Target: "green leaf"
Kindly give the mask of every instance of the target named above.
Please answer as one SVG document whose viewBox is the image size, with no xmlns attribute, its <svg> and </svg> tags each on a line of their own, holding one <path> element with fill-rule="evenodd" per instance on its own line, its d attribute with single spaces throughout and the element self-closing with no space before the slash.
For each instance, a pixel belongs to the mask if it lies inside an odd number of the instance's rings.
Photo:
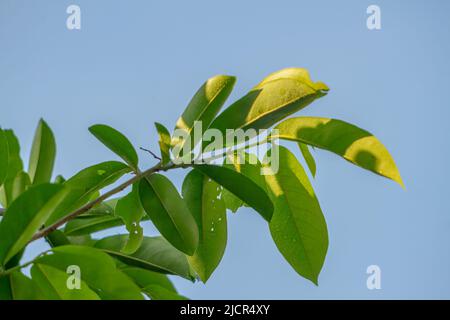
<svg viewBox="0 0 450 320">
<path fill-rule="evenodd" d="M 171 282 L 166 275 L 162 274 L 139 268 L 127 267 L 121 270 L 130 277 L 141 289 L 144 293 L 154 300 L 184 300 L 188 298 L 182 296 L 178 294 L 175 288 Z"/>
<path fill-rule="evenodd" d="M 341 156 L 348 161 L 356 165 L 380 175 L 391 179 L 404 186 L 399 172 L 392 157 L 382 143 L 370 133 L 351 124 L 339 120 L 326 118 L 310 117 L 299 117 L 285 120 L 274 129 L 278 129 L 278 134 L 273 137 L 305 143 L 315 147 L 327 150 Z"/>
<path fill-rule="evenodd" d="M 8 141 L 6 136 L 4 130 L 0 128 L 0 185 L 1 187 L 6 178 L 8 173 L 9 154 L 8 147 Z"/>
<path fill-rule="evenodd" d="M 309 169 L 313 177 L 315 177 L 316 171 L 316 164 L 315 160 L 310 151 L 308 145 L 307 145 L 303 143 L 299 142 L 298 145 L 302 154 Z"/>
<path fill-rule="evenodd" d="M 80 288 L 69 289 L 67 283 L 70 275 L 56 268 L 42 264 L 34 264 L 31 270 L 32 279 L 39 287 L 42 292 L 45 299 L 52 300 L 100 300 L 99 296 L 93 291 L 91 290 L 85 282 L 80 279 Z"/>
<path fill-rule="evenodd" d="M 106 125 L 102 125 L 98 124 L 90 127 L 89 131 L 108 148 L 122 158 L 134 171 L 138 171 L 138 157 L 136 151 L 130 141 L 121 133 L 115 129 L 110 127 Z"/>
<path fill-rule="evenodd" d="M 31 187 L 14 201 L 7 209 L 3 219 L 0 224 L 0 257 L 0 264 L 4 264 L 25 246 L 39 228 L 44 224 L 48 217 L 61 200 L 66 195 L 66 190 L 62 190 L 64 186 L 45 183 Z"/>
<path fill-rule="evenodd" d="M 265 176 L 275 209 L 272 219 L 269 224 L 272 237 L 279 250 L 292 267 L 302 276 L 318 285 L 318 276 L 323 265 L 327 250 L 328 242 L 327 226 L 318 201 L 313 189 L 303 168 L 292 153 L 280 145 L 279 154 L 279 171 L 275 174 Z"/>
<path fill-rule="evenodd" d="M 87 203 L 96 192 L 105 187 L 113 183 L 126 173 L 131 171 L 129 167 L 122 163 L 114 161 L 107 161 L 84 169 L 62 184 L 71 190 L 49 219 L 46 224 L 49 225 L 59 220 L 68 214 Z"/>
<path fill-rule="evenodd" d="M 161 124 L 156 122 L 155 126 L 157 130 L 159 138 L 159 144 L 161 155 L 161 160 L 163 165 L 169 163 L 170 159 L 171 137 L 169 132 L 168 129 Z"/>
<path fill-rule="evenodd" d="M 15 271 L 10 274 L 6 276 L 0 277 L 0 300 L 40 300 L 43 298 L 42 293 L 40 289 L 36 284 L 36 283 L 20 272 Z"/>
<path fill-rule="evenodd" d="M 144 212 L 142 207 L 140 203 L 139 194 L 139 185 L 140 184 L 136 183 L 132 185 L 132 190 L 129 194 L 118 200 L 117 204 L 115 208 L 115 215 L 122 219 L 129 233 L 129 237 L 126 244 L 122 250 L 123 253 L 127 254 L 131 254 L 135 252 L 140 246 L 142 242 L 143 238 L 143 230 L 139 223 L 144 216 Z"/>
<path fill-rule="evenodd" d="M 265 191 L 267 191 L 267 189 L 264 177 L 261 173 L 262 166 L 258 159 L 255 155 L 244 152 L 235 152 L 226 156 L 223 166 L 233 170 L 244 175 L 254 182 L 259 186 Z M 241 206 L 249 206 L 229 191 L 224 189 L 222 193 L 222 196 L 228 209 L 235 213 Z"/>
<path fill-rule="evenodd" d="M 50 182 L 53 170 L 56 154 L 56 145 L 54 136 L 51 130 L 45 121 L 41 119 L 36 130 L 30 156 L 28 173 L 29 173 L 32 184 L 37 184 Z"/>
<path fill-rule="evenodd" d="M 140 268 L 136 267 L 130 267 L 126 265 L 121 270 L 131 278 L 141 289 L 150 285 L 157 285 L 165 288 L 175 293 L 177 292 L 174 286 L 167 276 L 167 275 L 160 273 Z"/>
<path fill-rule="evenodd" d="M 99 240 L 95 243 L 95 247 L 100 249 L 130 266 L 140 267 L 144 269 L 158 272 L 178 275 L 187 279 L 192 280 L 193 278 L 186 256 L 184 254 L 173 247 L 162 237 L 144 237 L 142 244 L 136 252 L 130 255 L 127 255 L 121 252 L 127 240 L 127 235 L 115 235 Z"/>
<path fill-rule="evenodd" d="M 188 260 L 203 282 L 207 281 L 222 259 L 225 250 L 227 239 L 227 230 L 226 209 L 224 201 L 221 197 L 222 189 L 220 186 L 197 170 L 193 169 L 186 177 L 183 183 L 182 189 L 182 193 L 191 213 L 193 214 L 199 230 L 199 244 L 193 256 L 188 258 Z"/>
<path fill-rule="evenodd" d="M 177 121 L 175 128 L 175 130 L 183 130 L 186 135 L 190 135 L 191 141 L 190 150 L 193 150 L 196 143 L 198 143 L 204 133 L 220 110 L 223 105 L 230 94 L 236 81 L 235 77 L 223 75 L 218 75 L 209 79 L 201 86 L 192 99 L 181 116 Z M 195 134 L 191 134 L 196 121 L 201 122 L 202 126 L 202 131 Z M 181 148 L 183 147 L 187 140 L 183 140 L 181 141 L 174 141 L 171 145 L 177 145 Z"/>
<path fill-rule="evenodd" d="M 198 244 L 198 229 L 194 219 L 186 204 L 179 194 L 174 185 L 166 177 L 159 174 L 153 174 L 148 177 L 140 181 L 139 190 L 140 198 L 142 206 L 156 227 L 167 240 L 177 249 L 189 255 L 194 253 Z"/>
<path fill-rule="evenodd" d="M 67 236 L 77 236 L 89 234 L 104 230 L 115 227 L 123 225 L 123 221 L 121 218 L 112 216 L 95 216 L 91 217 L 76 218 L 72 220 L 67 223 L 65 227 L 64 232 Z"/>
<path fill-rule="evenodd" d="M 142 288 L 142 291 L 148 295 L 152 300 L 187 300 L 189 299 L 183 296 L 166 289 L 166 288 L 156 285 L 149 285 L 149 286 Z"/>
<path fill-rule="evenodd" d="M 17 174 L 23 170 L 23 166 L 22 161 L 20 157 L 20 148 L 18 140 L 14 134 L 12 130 L 4 130 L 4 134 L 8 143 L 8 169 L 6 177 L 3 184 L 0 188 L 0 202 L 4 208 L 8 207 L 13 200 L 12 193 L 13 188 L 14 180 Z"/>
<path fill-rule="evenodd" d="M 194 167 L 213 180 L 222 186 L 260 213 L 265 220 L 270 221 L 273 213 L 273 205 L 270 199 L 264 190 L 256 183 L 244 175 L 231 169 L 220 166 L 212 165 L 208 165 L 194 165 Z"/>
<path fill-rule="evenodd" d="M 138 286 L 127 276 L 117 268 L 115 262 L 111 257 L 100 250 L 85 246 L 79 246 L 70 245 L 57 247 L 52 249 L 52 253 L 44 256 L 36 260 L 35 263 L 50 266 L 67 273 L 67 268 L 74 265 L 80 267 L 81 279 L 101 298 L 107 300 L 139 300 L 143 299 Z"/>
<path fill-rule="evenodd" d="M 13 201 L 24 192 L 25 192 L 27 188 L 31 185 L 31 181 L 29 175 L 22 171 L 18 173 L 13 181 L 12 185 L 11 196 L 11 200 Z"/>
<path fill-rule="evenodd" d="M 250 91 L 247 95 L 235 102 L 221 113 L 212 123 L 210 127 L 218 129 L 225 135 L 227 129 L 265 129 L 270 127 L 291 114 L 305 107 L 316 99 L 325 95 L 328 90 L 327 86 L 320 82 L 315 83 L 311 81 L 307 70 L 299 68 L 289 68 L 278 71 L 272 74 L 267 77 Z"/>
<path fill-rule="evenodd" d="M 57 229 L 48 234 L 45 238 L 47 242 L 52 248 L 54 247 L 66 245 L 72 244 L 71 243 L 67 236 L 61 231 Z"/>
</svg>

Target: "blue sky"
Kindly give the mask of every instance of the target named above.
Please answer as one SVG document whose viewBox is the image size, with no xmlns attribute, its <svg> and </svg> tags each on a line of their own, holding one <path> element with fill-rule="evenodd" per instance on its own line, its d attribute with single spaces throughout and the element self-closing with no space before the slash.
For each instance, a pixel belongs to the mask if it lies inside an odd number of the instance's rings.
<svg viewBox="0 0 450 320">
<path fill-rule="evenodd" d="M 23 158 L 27 160 L 35 126 L 40 117 L 44 117 L 55 132 L 58 145 L 56 172 L 69 177 L 81 168 L 115 157 L 89 134 L 87 127 L 95 123 L 107 123 L 126 133 L 135 145 L 157 149 L 157 139 L 153 124 L 156 120 L 171 128 L 193 94 L 204 80 L 216 74 L 237 75 L 238 81 L 230 101 L 237 99 L 266 75 L 281 68 L 294 66 L 308 68 L 314 80 L 326 82 L 331 89 L 329 95 L 311 105 L 301 114 L 338 118 L 355 124 L 372 132 L 387 146 L 397 163 L 406 186 L 406 191 L 394 183 L 364 171 L 325 151 L 315 150 L 319 173 L 313 182 L 328 223 L 330 242 L 328 254 L 317 287 L 297 275 L 281 257 L 271 239 L 266 224 L 254 211 L 243 209 L 229 217 L 229 241 L 223 261 L 206 285 L 174 279 L 179 290 L 190 298 L 260 298 L 264 299 L 343 298 L 379 299 L 384 298 L 450 298 L 450 206 L 448 200 L 448 188 L 450 155 L 448 127 L 450 100 L 448 93 L 450 72 L 449 18 L 450 1 L 366 1 L 362 0 L 346 1 L 109 1 L 103 0 L 41 1 L 1 0 L 0 8 L 0 126 L 15 130 L 21 141 Z M 382 269 L 382 290 L 367 290 L 366 285 L 366 268 L 374 263 Z M 366 9 L 372 3 L 381 7 L 382 30 L 369 31 L 366 26 Z M 66 27 L 66 7 L 75 3 L 81 7 L 81 30 L 70 31 Z M 30 259 L 45 246 L 35 242 L 25 255 Z M 184 172 L 169 174 L 180 185 Z M 154 164 L 147 154 L 140 153 L 146 165 Z M 146 234 L 155 234 L 154 227 L 146 225 Z"/>
</svg>

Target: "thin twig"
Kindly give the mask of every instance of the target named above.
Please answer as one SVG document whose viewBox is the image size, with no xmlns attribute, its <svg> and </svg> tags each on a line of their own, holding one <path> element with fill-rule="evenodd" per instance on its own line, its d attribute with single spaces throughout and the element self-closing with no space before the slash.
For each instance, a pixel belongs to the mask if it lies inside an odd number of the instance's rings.
<svg viewBox="0 0 450 320">
<path fill-rule="evenodd" d="M 5 209 L 4 208 L 0 208 L 0 216 L 3 216 L 5 211 Z"/>
<path fill-rule="evenodd" d="M 164 171 L 169 169 L 175 167 L 174 165 L 163 167 L 159 164 L 141 173 L 137 174 L 132 178 L 126 181 L 115 188 L 109 191 L 92 201 L 88 203 L 82 207 L 74 211 L 55 223 L 45 228 L 34 234 L 34 235 L 30 242 L 46 236 L 67 222 L 80 215 L 88 211 L 98 204 L 99 204 L 113 195 L 123 190 L 134 183 L 147 176 L 159 171 Z"/>
<path fill-rule="evenodd" d="M 155 154 L 155 153 L 148 149 L 141 147 L 140 148 L 140 149 L 149 153 L 156 159 L 159 159 L 157 160 L 161 161 L 161 158 Z"/>
</svg>

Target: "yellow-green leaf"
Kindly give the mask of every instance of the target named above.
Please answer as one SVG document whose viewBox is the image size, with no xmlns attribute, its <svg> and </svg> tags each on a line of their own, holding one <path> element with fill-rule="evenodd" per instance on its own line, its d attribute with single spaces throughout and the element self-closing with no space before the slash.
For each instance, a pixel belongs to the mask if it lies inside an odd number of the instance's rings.
<svg viewBox="0 0 450 320">
<path fill-rule="evenodd" d="M 305 107 L 316 99 L 325 95 L 328 90 L 327 86 L 320 82 L 312 82 L 307 71 L 300 68 L 289 68 L 281 70 L 270 75 L 256 86 L 246 95 L 235 102 L 221 113 L 212 123 L 210 127 L 218 129 L 225 135 L 227 129 L 263 129 L 268 128 L 293 113 Z"/>
<path fill-rule="evenodd" d="M 194 167 L 213 180 L 225 188 L 251 207 L 255 209 L 265 220 L 270 221 L 273 213 L 273 204 L 265 191 L 258 184 L 242 174 L 226 167 L 214 165 L 208 165 L 194 165 Z"/>
<path fill-rule="evenodd" d="M 296 117 L 284 121 L 275 127 L 279 131 L 272 138 L 280 138 L 299 142 L 330 151 L 341 156 L 348 161 L 356 165 L 393 180 L 403 186 L 403 183 L 398 169 L 392 157 L 382 143 L 374 136 L 370 133 L 353 125 L 340 120 L 326 118 L 312 117 Z"/>
</svg>

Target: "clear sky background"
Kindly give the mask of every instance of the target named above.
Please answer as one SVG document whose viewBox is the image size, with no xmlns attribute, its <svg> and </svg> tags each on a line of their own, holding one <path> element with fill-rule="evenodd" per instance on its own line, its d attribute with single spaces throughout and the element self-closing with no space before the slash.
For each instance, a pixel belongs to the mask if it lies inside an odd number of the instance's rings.
<svg viewBox="0 0 450 320">
<path fill-rule="evenodd" d="M 331 89 L 330 93 L 304 110 L 300 114 L 332 117 L 348 121 L 372 132 L 387 146 L 397 163 L 406 186 L 406 191 L 392 182 L 364 171 L 325 151 L 315 150 L 319 173 L 313 182 L 328 223 L 330 242 L 328 253 L 317 287 L 297 275 L 277 251 L 271 239 L 266 223 L 252 210 L 242 209 L 229 217 L 229 241 L 224 258 L 207 285 L 174 279 L 178 289 L 189 298 L 268 298 L 272 299 L 335 298 L 450 298 L 450 268 L 449 141 L 450 1 L 355 0 L 351 1 L 161 1 L 51 0 L 42 1 L 0 0 L 0 125 L 5 128 L 13 128 L 21 140 L 23 158 L 27 161 L 34 131 L 39 118 L 43 117 L 53 129 L 58 143 L 58 153 L 55 171 L 69 177 L 85 166 L 116 158 L 88 133 L 87 127 L 96 123 L 109 124 L 126 133 L 136 146 L 144 146 L 157 150 L 157 137 L 152 122 L 159 121 L 171 128 L 193 94 L 205 79 L 216 74 L 237 75 L 238 81 L 230 101 L 237 99 L 270 72 L 291 66 L 308 68 L 314 80 L 324 81 Z M 66 7 L 74 3 L 81 7 L 82 25 L 78 32 L 66 29 Z M 382 30 L 370 32 L 366 26 L 366 9 L 372 3 L 381 7 Z M 366 287 L 366 268 L 373 263 L 382 269 L 382 289 L 370 291 Z M 34 256 L 46 245 L 38 241 L 26 253 L 26 259 Z M 185 172 L 170 174 L 179 185 Z M 139 153 L 147 166 L 155 162 L 144 153 Z M 147 223 L 146 234 L 155 234 L 155 229 Z"/>
</svg>

